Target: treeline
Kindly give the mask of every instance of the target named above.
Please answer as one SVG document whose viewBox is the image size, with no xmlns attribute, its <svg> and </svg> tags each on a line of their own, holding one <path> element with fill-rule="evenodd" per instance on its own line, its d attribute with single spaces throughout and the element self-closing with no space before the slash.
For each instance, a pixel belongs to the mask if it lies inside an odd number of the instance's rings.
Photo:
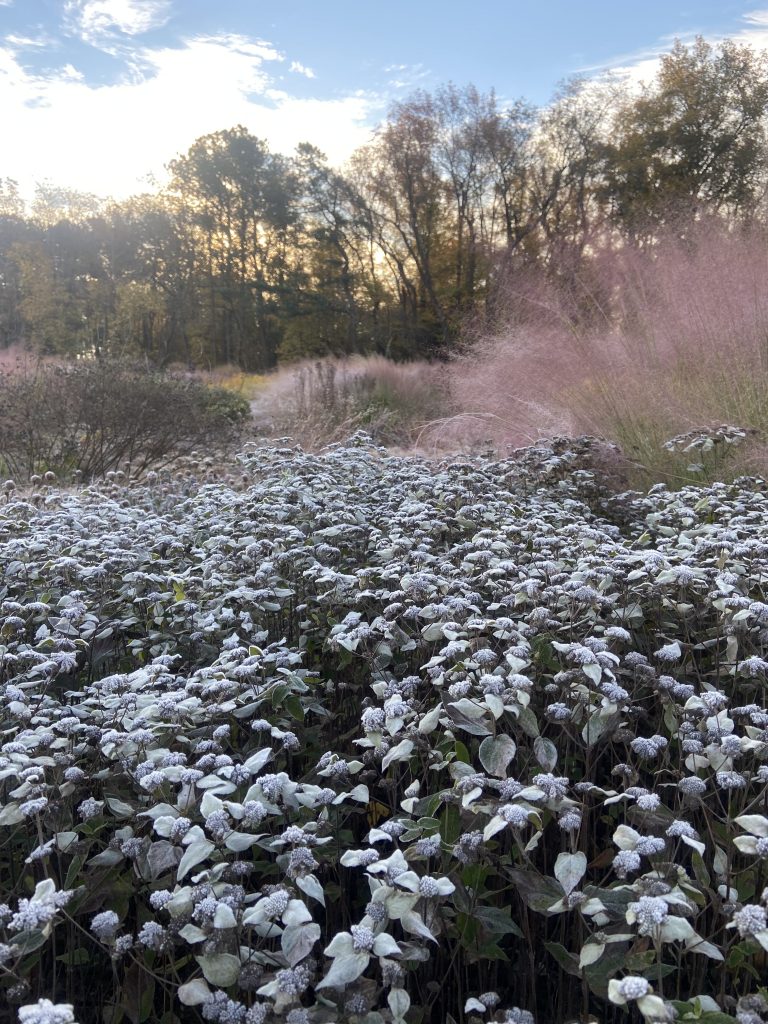
<svg viewBox="0 0 768 1024">
<path fill-rule="evenodd" d="M 207 135 L 171 163 L 167 187 L 123 202 L 106 202 L 75 192 L 42 185 L 28 209 L 12 180 L 0 181 L 0 346 L 23 342 L 45 352 L 139 355 L 156 364 L 235 364 L 257 372 L 299 356 L 372 352 L 398 357 L 438 357 L 451 349 L 470 317 L 492 315 L 499 283 L 532 266 L 558 278 L 565 287 L 584 280 L 595 252 L 609 245 L 647 245 L 674 220 L 679 229 L 708 212 L 737 224 L 765 217 L 768 179 L 768 62 L 765 55 L 728 41 L 715 48 L 700 39 L 688 47 L 678 43 L 662 60 L 654 80 L 639 91 L 611 81 L 570 83 L 542 110 L 454 84 L 395 103 L 368 145 L 357 151 L 343 170 L 332 168 L 318 149 L 302 144 L 293 156 L 276 154 L 241 126 Z"/>
</svg>

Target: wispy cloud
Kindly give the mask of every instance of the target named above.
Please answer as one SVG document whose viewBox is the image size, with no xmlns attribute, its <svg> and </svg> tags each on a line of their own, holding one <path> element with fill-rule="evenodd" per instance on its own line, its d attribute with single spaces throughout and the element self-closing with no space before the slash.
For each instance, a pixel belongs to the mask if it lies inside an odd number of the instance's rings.
<svg viewBox="0 0 768 1024">
<path fill-rule="evenodd" d="M 392 64 L 385 67 L 384 71 L 389 74 L 393 74 L 396 76 L 388 80 L 388 85 L 392 88 L 398 90 L 416 88 L 422 81 L 430 76 L 431 72 L 421 63 L 411 65 L 405 64 Z"/>
<path fill-rule="evenodd" d="M 171 0 L 67 0 L 64 10 L 66 28 L 71 32 L 92 45 L 98 45 L 105 40 L 118 34 L 131 37 L 137 36 L 163 25 L 169 20 L 171 13 Z"/>
<path fill-rule="evenodd" d="M 617 55 L 601 64 L 579 67 L 576 73 L 591 76 L 610 73 L 624 79 L 629 83 L 637 85 L 648 82 L 655 76 L 661 57 L 668 52 L 676 40 L 688 45 L 699 35 L 703 36 L 708 42 L 715 45 L 729 38 L 738 43 L 750 45 L 757 50 L 768 49 L 768 7 L 751 10 L 741 16 L 742 27 L 726 34 L 687 30 L 661 36 L 656 45 L 634 52 Z"/>
<path fill-rule="evenodd" d="M 43 49 L 57 45 L 54 40 L 50 37 L 46 35 L 32 36 L 24 36 L 11 33 L 5 36 L 3 41 L 6 45 L 16 49 Z"/>
<path fill-rule="evenodd" d="M 314 79 L 316 76 L 314 70 L 297 61 L 292 61 L 289 68 L 290 71 L 304 76 L 310 79 Z"/>
<path fill-rule="evenodd" d="M 293 97 L 286 80 L 277 75 L 286 58 L 267 42 L 239 35 L 198 36 L 172 46 L 134 49 L 125 65 L 130 72 L 113 84 L 90 84 L 80 69 L 69 64 L 51 71 L 33 73 L 12 46 L 0 44 L 0 103 L 6 135 L 19 141 L 4 154 L 3 175 L 16 178 L 26 194 L 31 194 L 35 181 L 47 179 L 93 193 L 121 197 L 147 189 L 148 175 L 163 181 L 166 163 L 202 135 L 241 124 L 268 143 L 273 151 L 290 153 L 300 141 L 309 141 L 327 153 L 332 163 L 341 163 L 370 136 L 370 123 L 379 117 L 385 105 L 381 95 L 363 92 L 326 99 Z"/>
</svg>

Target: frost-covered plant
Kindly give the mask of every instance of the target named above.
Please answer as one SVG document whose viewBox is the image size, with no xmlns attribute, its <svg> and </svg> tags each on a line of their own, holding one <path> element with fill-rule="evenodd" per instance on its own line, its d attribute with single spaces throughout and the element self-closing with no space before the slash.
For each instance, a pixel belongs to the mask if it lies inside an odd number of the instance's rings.
<svg viewBox="0 0 768 1024">
<path fill-rule="evenodd" d="M 228 1021 L 392 1024 L 411 1017 L 564 1022 L 588 1010 L 611 1024 L 628 1004 L 651 1020 L 664 1014 L 749 1013 L 765 932 L 768 711 L 764 698 L 768 636 L 768 495 L 760 480 L 604 498 L 580 460 L 581 447 L 559 440 L 513 456 L 433 463 L 391 456 L 358 436 L 317 456 L 283 445 L 247 449 L 229 483 L 207 484 L 189 475 L 65 492 L 51 488 L 34 503 L 12 493 L 0 510 L 0 551 L 5 571 L 0 606 L 0 892 L 0 997 L 25 1010 L 39 994 L 62 1001 L 85 1024 L 107 1003 L 126 1014 Z"/>
</svg>

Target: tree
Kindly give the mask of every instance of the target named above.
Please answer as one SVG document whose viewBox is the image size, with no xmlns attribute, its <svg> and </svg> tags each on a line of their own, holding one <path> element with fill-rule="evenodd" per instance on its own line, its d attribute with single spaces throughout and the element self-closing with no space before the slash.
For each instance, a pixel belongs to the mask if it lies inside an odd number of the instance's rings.
<svg viewBox="0 0 768 1024">
<path fill-rule="evenodd" d="M 172 179 L 169 189 L 189 211 L 203 242 L 200 252 L 204 265 L 209 336 L 214 362 L 230 362 L 261 371 L 273 365 L 279 337 L 275 323 L 275 300 L 285 285 L 287 249 L 295 217 L 295 181 L 287 159 L 270 154 L 266 144 L 240 126 L 199 138 L 185 155 L 170 163 Z"/>
<path fill-rule="evenodd" d="M 662 57 L 656 78 L 636 97 L 626 100 L 614 121 L 614 142 L 606 147 L 604 162 L 604 195 L 611 204 L 615 222 L 637 232 L 649 231 L 672 216 L 695 215 L 703 207 L 739 218 L 751 214 L 762 193 L 766 163 L 766 135 L 765 118 L 768 111 L 768 55 L 727 40 L 715 48 L 699 36 L 690 47 L 676 41 L 672 52 Z"/>
</svg>

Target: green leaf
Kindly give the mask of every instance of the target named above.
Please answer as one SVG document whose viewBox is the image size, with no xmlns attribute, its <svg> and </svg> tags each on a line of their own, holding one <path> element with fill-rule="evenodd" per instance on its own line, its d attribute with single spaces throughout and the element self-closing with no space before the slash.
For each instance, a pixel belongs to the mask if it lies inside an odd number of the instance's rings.
<svg viewBox="0 0 768 1024">
<path fill-rule="evenodd" d="M 514 868 L 506 868 L 506 874 L 514 881 L 517 892 L 529 908 L 540 913 L 546 913 L 550 907 L 563 896 L 562 888 L 552 879 L 533 870 L 526 870 Z"/>
<path fill-rule="evenodd" d="M 523 939 L 523 934 L 520 928 L 511 916 L 511 911 L 495 907 L 480 906 L 474 909 L 473 913 L 475 917 L 486 931 L 493 935 L 501 935 L 512 934 Z"/>
<path fill-rule="evenodd" d="M 70 967 L 77 966 L 81 966 L 90 962 L 90 956 L 88 950 L 79 946 L 73 950 L 64 953 L 55 958 L 59 961 Z"/>
<path fill-rule="evenodd" d="M 529 707 L 520 707 L 517 716 L 517 720 L 523 732 L 531 738 L 536 738 L 539 734 L 539 727 L 537 718 L 535 712 Z"/>
<path fill-rule="evenodd" d="M 462 763 L 471 764 L 471 758 L 468 749 L 464 743 L 457 739 L 454 747 L 456 760 Z"/>
<path fill-rule="evenodd" d="M 545 942 L 544 947 L 563 969 L 567 973 L 577 977 L 581 977 L 578 959 L 574 954 L 566 950 L 564 946 L 555 942 Z"/>
<path fill-rule="evenodd" d="M 283 708 L 296 720 L 303 723 L 305 715 L 303 706 L 299 697 L 294 694 L 288 694 L 283 701 Z"/>
<path fill-rule="evenodd" d="M 440 832 L 442 840 L 447 844 L 452 845 L 457 841 L 461 831 L 461 818 L 459 810 L 454 804 L 448 804 L 445 807 L 441 816 Z"/>
</svg>

